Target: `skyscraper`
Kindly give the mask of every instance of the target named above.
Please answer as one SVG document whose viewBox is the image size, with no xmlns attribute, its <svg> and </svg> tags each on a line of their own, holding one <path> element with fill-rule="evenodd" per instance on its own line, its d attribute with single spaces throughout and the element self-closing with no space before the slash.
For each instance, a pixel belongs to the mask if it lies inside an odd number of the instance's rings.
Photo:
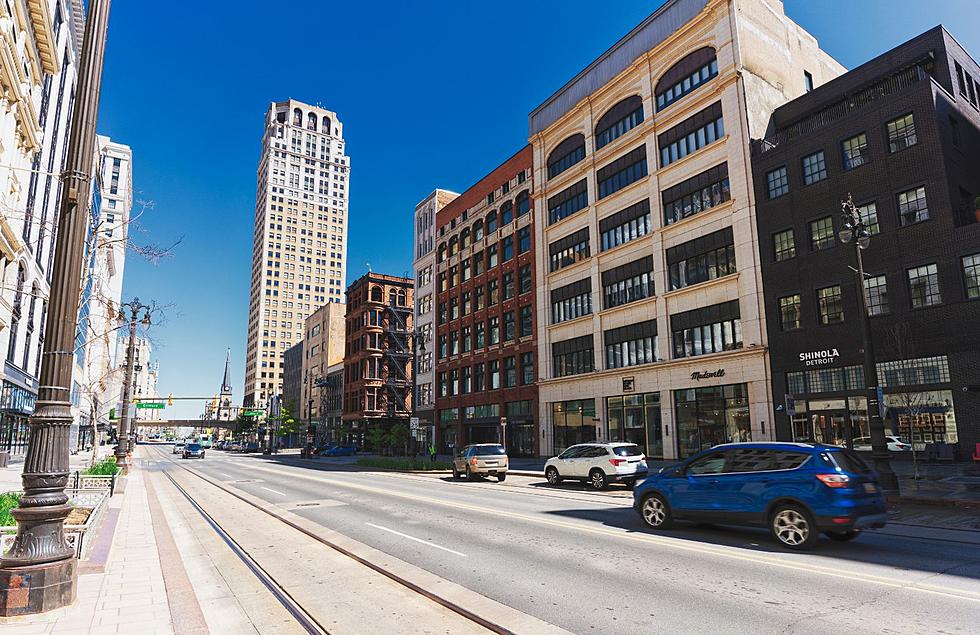
<svg viewBox="0 0 980 635">
<path fill-rule="evenodd" d="M 345 288 L 347 223 L 350 159 L 346 156 L 342 124 L 335 113 L 290 99 L 271 104 L 266 114 L 261 156 L 257 173 L 256 205 L 246 363 L 244 402 L 246 406 L 263 405 L 268 397 L 282 392 L 283 352 L 303 339 L 304 320 L 324 304 L 343 301 Z"/>
</svg>

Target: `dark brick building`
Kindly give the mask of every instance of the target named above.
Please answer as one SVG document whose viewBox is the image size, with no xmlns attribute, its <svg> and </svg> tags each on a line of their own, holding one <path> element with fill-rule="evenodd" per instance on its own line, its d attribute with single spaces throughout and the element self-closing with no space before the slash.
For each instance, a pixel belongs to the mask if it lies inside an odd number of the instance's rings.
<svg viewBox="0 0 980 635">
<path fill-rule="evenodd" d="M 535 278 L 534 239 L 531 193 L 531 146 L 527 146 L 447 205 L 436 215 L 436 404 L 440 451 L 474 442 L 499 442 L 506 428 L 506 445 L 511 456 L 536 456 L 540 441 L 535 365 L 534 282 Z"/>
<path fill-rule="evenodd" d="M 841 202 L 850 193 L 872 235 L 865 253 L 865 282 L 884 403 L 886 433 L 897 434 L 924 450 L 929 443 L 958 443 L 959 457 L 969 457 L 980 438 L 980 151 L 980 67 L 943 27 L 937 27 L 775 110 L 767 139 L 754 142 L 752 158 L 774 396 L 793 395 L 797 415 L 789 417 L 785 405 L 777 405 L 777 437 L 845 443 L 849 429 L 855 437 L 868 435 L 862 364 L 861 325 L 854 245 L 840 242 Z"/>
</svg>

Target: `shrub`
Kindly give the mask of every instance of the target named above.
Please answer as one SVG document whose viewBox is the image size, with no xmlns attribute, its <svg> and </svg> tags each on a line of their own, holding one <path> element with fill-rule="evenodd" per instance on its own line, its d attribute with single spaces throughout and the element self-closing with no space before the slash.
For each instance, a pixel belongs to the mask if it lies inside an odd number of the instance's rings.
<svg viewBox="0 0 980 635">
<path fill-rule="evenodd" d="M 14 526 L 16 521 L 10 513 L 11 510 L 19 505 L 19 501 L 22 495 L 22 492 L 7 492 L 0 495 L 0 526 Z"/>
<path fill-rule="evenodd" d="M 107 457 L 107 458 L 93 465 L 81 473 L 84 475 L 96 476 L 103 475 L 114 475 L 120 470 L 116 465 L 116 461 L 115 457 Z"/>
<path fill-rule="evenodd" d="M 427 471 L 440 470 L 444 471 L 453 469 L 451 463 L 444 461 L 440 461 L 432 462 L 426 458 L 422 458 L 410 459 L 412 458 L 399 459 L 379 457 L 362 457 L 357 459 L 356 465 L 364 467 L 377 468 L 407 471 Z"/>
</svg>

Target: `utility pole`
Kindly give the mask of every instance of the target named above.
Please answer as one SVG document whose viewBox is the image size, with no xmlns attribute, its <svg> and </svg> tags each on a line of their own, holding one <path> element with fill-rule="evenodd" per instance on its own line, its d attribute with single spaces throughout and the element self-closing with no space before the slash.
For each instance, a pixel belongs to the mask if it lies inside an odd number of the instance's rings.
<svg viewBox="0 0 980 635">
<path fill-rule="evenodd" d="M 120 321 L 126 320 L 125 308 L 130 308 L 129 325 L 129 338 L 127 352 L 127 363 L 125 379 L 123 388 L 122 409 L 118 434 L 118 442 L 115 454 L 117 466 L 126 474 L 129 468 L 129 456 L 132 450 L 132 436 L 130 432 L 131 427 L 135 428 L 135 423 L 130 420 L 129 412 L 132 389 L 134 378 L 137 321 L 140 310 L 145 311 L 141 323 L 148 327 L 150 323 L 150 307 L 141 303 L 137 297 L 130 302 L 120 305 L 118 316 Z"/>
<path fill-rule="evenodd" d="M 110 5 L 110 0 L 90 0 L 75 98 L 78 107 L 72 122 L 62 183 L 63 193 L 59 212 L 49 305 L 36 408 L 30 420 L 30 439 L 22 477 L 24 492 L 19 507 L 11 511 L 17 522 L 17 534 L 10 550 L 0 558 L 0 616 L 35 614 L 71 605 L 77 595 L 77 564 L 74 549 L 65 542 L 64 521 L 72 509 L 65 491 L 69 474 L 72 372 L 83 260 L 88 224 L 88 209 L 99 100 Z"/>
</svg>

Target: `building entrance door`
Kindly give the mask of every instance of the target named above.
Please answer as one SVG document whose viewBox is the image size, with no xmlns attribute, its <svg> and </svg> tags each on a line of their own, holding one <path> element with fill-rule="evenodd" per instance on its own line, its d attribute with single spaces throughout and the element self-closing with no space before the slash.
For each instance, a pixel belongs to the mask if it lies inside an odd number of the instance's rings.
<svg viewBox="0 0 980 635">
<path fill-rule="evenodd" d="M 512 423 L 507 426 L 506 431 L 507 440 L 506 447 L 508 456 L 517 457 L 534 457 L 534 427 L 532 423 Z"/>
<path fill-rule="evenodd" d="M 846 447 L 847 445 L 849 423 L 846 411 L 819 411 L 810 413 L 810 424 L 812 438 L 815 442 Z"/>
</svg>

